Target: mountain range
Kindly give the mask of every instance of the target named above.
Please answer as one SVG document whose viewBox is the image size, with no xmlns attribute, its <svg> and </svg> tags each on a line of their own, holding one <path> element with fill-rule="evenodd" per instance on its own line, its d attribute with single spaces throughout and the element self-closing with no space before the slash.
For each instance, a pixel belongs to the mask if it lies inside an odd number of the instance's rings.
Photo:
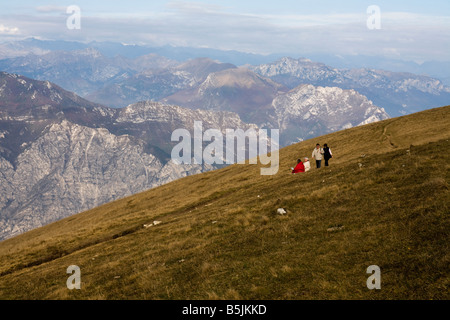
<svg viewBox="0 0 450 320">
<path fill-rule="evenodd" d="M 184 61 L 175 60 L 173 55 L 164 56 L 144 47 L 105 43 L 48 42 L 33 39 L 26 41 L 0 45 L 0 52 L 7 56 L 0 63 L 0 102 L 0 240 L 94 207 L 187 176 L 219 168 L 214 165 L 176 165 L 171 160 L 171 151 L 175 143 L 170 140 L 175 129 L 184 128 L 192 133 L 195 121 L 202 121 L 204 129 L 280 129 L 280 146 L 284 146 L 332 132 L 383 120 L 395 115 L 412 112 L 444 103 L 450 96 L 449 88 L 436 79 L 418 75 L 369 69 L 338 69 L 306 59 L 281 58 L 277 61 L 254 65 L 238 65 L 206 58 L 197 58 Z"/>
<path fill-rule="evenodd" d="M 0 76 L 0 166 L 1 170 L 0 223 L 0 239 L 4 239 L 75 213 L 80 212 L 104 203 L 154 187 L 185 176 L 213 169 L 209 164 L 176 164 L 170 161 L 171 135 L 175 129 L 185 128 L 192 132 L 195 120 L 201 120 L 205 129 L 212 128 L 223 129 L 227 128 L 247 130 L 256 126 L 243 123 L 236 114 L 228 112 L 216 112 L 201 110 L 193 110 L 151 102 L 140 102 L 121 109 L 108 108 L 88 101 L 49 82 L 39 81 L 16 75 L 2 72 Z"/>
<path fill-rule="evenodd" d="M 429 107 L 436 107 L 446 104 L 450 99 L 450 87 L 444 85 L 441 81 L 425 76 L 402 72 L 395 72 L 372 69 L 336 69 L 321 63 L 302 58 L 298 59 L 282 58 L 276 62 L 250 67 L 255 72 L 271 79 L 288 87 L 293 88 L 301 84 L 310 84 L 318 86 L 334 86 L 344 89 L 352 89 L 368 97 L 375 105 L 383 107 L 390 116 L 397 116 L 417 112 Z"/>
<path fill-rule="evenodd" d="M 112 108 L 91 102 L 48 81 L 41 81 L 18 75 L 0 72 L 0 157 L 1 177 L 0 220 L 1 228 L 0 239 L 4 239 L 70 215 L 183 177 L 218 168 L 214 165 L 200 164 L 189 164 L 177 165 L 171 161 L 171 151 L 175 143 L 171 141 L 171 135 L 176 129 L 183 128 L 193 133 L 194 121 L 202 121 L 204 130 L 217 129 L 223 132 L 227 129 L 257 129 L 263 126 L 280 129 L 280 144 L 284 145 L 323 133 L 377 121 L 388 118 L 387 114 L 355 91 L 302 85 L 292 91 L 247 69 L 216 63 L 206 59 L 187 62 L 180 67 L 191 81 L 191 88 L 177 93 L 165 102 L 142 101 L 123 108 Z M 184 106 L 176 106 L 174 102 L 179 102 Z M 197 105 L 203 109 L 193 109 Z"/>
<path fill-rule="evenodd" d="M 310 59 L 268 56 L 263 61 L 255 59 L 243 64 L 233 64 L 234 59 L 218 61 L 212 54 L 208 59 L 199 57 L 200 51 L 188 61 L 169 53 L 177 52 L 182 49 L 176 48 L 164 50 L 110 43 L 44 42 L 34 39 L 17 43 L 2 44 L 11 51 L 14 47 L 20 56 L 10 56 L 0 60 L 0 70 L 23 75 L 36 79 L 51 81 L 92 101 L 113 107 L 124 107 L 132 103 L 144 100 L 160 101 L 184 90 L 191 89 L 207 77 L 210 73 L 222 71 L 229 68 L 244 67 L 291 89 L 303 84 L 327 87 L 338 87 L 345 90 L 352 89 L 364 95 L 376 105 L 383 108 L 392 117 L 403 115 L 446 104 L 450 96 L 450 88 L 441 81 L 426 75 L 369 68 L 347 68 L 339 69 Z M 199 77 L 195 74 L 197 69 L 205 72 Z"/>
<path fill-rule="evenodd" d="M 87 95 L 86 98 L 94 101 L 98 101 L 106 105 L 113 107 L 122 107 L 138 101 L 151 100 L 160 100 L 177 92 L 197 85 L 206 79 L 210 73 L 216 72 L 230 68 L 236 68 L 234 65 L 226 63 L 219 63 L 207 58 L 199 58 L 165 68 L 162 66 L 147 69 L 128 78 L 124 79 L 119 79 L 113 83 L 105 86 Z"/>
<path fill-rule="evenodd" d="M 280 129 L 280 144 L 284 146 L 326 133 L 389 118 L 388 114 L 383 109 L 373 105 L 371 101 L 354 90 L 343 90 L 337 87 L 316 87 L 312 85 L 301 85 L 290 90 L 285 86 L 257 74 L 244 67 L 228 69 L 210 74 L 204 82 L 191 88 L 180 91 L 169 97 L 162 99 L 163 102 L 190 108 L 198 107 L 209 110 L 223 110 L 235 112 L 246 122 L 255 123 L 260 127 L 276 128 Z"/>
<path fill-rule="evenodd" d="M 113 82 L 128 78 L 137 73 L 138 70 L 156 68 L 167 67 L 176 63 L 169 59 L 153 54 L 145 55 L 135 59 L 129 59 L 122 56 L 118 56 L 111 58 L 104 56 L 97 50 L 93 48 L 87 48 L 82 50 L 70 51 L 52 51 L 39 55 L 31 54 L 10 59 L 1 60 L 0 65 L 0 70 L 24 75 L 37 80 L 48 80 L 53 82 L 70 91 L 75 92 L 80 95 L 86 95 L 107 85 Z"/>
<path fill-rule="evenodd" d="M 142 45 L 92 41 L 88 43 L 74 41 L 54 40 L 45 40 L 34 38 L 28 38 L 23 40 L 0 43 L 0 59 L 13 58 L 26 55 L 31 53 L 39 55 L 55 51 L 74 51 L 94 48 L 106 56 L 112 58 L 118 55 L 131 59 L 150 54 L 156 54 L 180 62 L 201 57 L 208 57 L 214 60 L 225 61 L 239 66 L 246 65 L 257 65 L 270 63 L 284 57 L 294 57 L 299 56 L 299 52 L 291 53 L 277 53 L 266 55 L 226 50 L 227 51 L 208 48 L 178 47 L 169 46 L 153 47 Z M 433 77 L 443 81 L 446 85 L 450 85 L 450 61 L 429 61 L 421 62 L 407 61 L 379 56 L 353 55 L 319 54 L 310 53 L 304 56 L 313 61 L 320 61 L 335 68 L 348 69 L 355 69 L 366 68 L 399 72 L 406 72 Z"/>
</svg>

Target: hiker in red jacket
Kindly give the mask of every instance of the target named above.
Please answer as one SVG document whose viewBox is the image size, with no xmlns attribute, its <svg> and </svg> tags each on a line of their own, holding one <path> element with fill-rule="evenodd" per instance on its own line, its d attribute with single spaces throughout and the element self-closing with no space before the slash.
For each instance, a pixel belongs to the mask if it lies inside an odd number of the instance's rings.
<svg viewBox="0 0 450 320">
<path fill-rule="evenodd" d="M 300 158 L 299 160 L 298 158 L 296 167 L 292 169 L 292 172 L 293 174 L 298 173 L 305 172 L 305 168 L 303 163 L 302 162 Z"/>
</svg>

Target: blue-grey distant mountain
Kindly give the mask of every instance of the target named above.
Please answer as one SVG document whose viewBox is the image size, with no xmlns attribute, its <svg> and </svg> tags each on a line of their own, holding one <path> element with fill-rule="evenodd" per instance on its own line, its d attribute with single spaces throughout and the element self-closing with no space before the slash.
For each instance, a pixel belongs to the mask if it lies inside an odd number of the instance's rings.
<svg viewBox="0 0 450 320">
<path fill-rule="evenodd" d="M 354 69 L 365 68 L 383 70 L 387 70 L 395 72 L 406 72 L 420 75 L 424 75 L 441 80 L 446 85 L 450 85 L 450 61 L 426 61 L 422 63 L 418 63 L 413 61 L 407 61 L 379 56 L 371 56 L 359 55 L 345 56 L 329 54 L 316 54 L 308 56 L 308 58 L 314 61 L 320 61 L 328 65 L 341 69 Z"/>
<path fill-rule="evenodd" d="M 167 67 L 162 63 L 144 71 L 138 73 L 130 77 L 119 79 L 115 83 L 109 84 L 87 95 L 86 98 L 92 101 L 101 103 L 116 108 L 123 107 L 136 102 L 147 100 L 158 101 L 166 97 L 188 88 L 192 88 L 205 80 L 211 73 L 237 67 L 228 63 L 220 63 L 207 58 L 196 58 L 174 66 Z M 135 60 L 137 65 L 144 66 L 138 62 L 139 58 Z"/>
<path fill-rule="evenodd" d="M 40 55 L 32 54 L 21 57 L 0 60 L 0 70 L 13 73 L 21 74 L 34 79 L 52 81 L 67 90 L 72 91 L 82 96 L 89 94 L 112 83 L 118 82 L 131 77 L 140 71 L 155 68 L 165 68 L 177 63 L 175 61 L 154 54 L 150 54 L 134 59 L 130 59 L 119 55 L 112 58 L 105 56 L 95 49 L 91 48 L 85 48 L 85 49 L 73 51 L 52 51 Z"/>
<path fill-rule="evenodd" d="M 440 80 L 424 76 L 409 73 L 370 69 L 337 69 L 321 63 L 315 62 L 304 58 L 296 59 L 285 57 L 275 62 L 251 67 L 249 68 L 259 74 L 269 78 L 290 88 L 294 88 L 302 84 L 310 84 L 318 86 L 338 87 L 347 90 L 352 89 L 368 97 L 376 105 L 384 108 L 390 116 L 398 116 L 448 104 L 450 100 L 450 87 L 444 85 Z"/>
<path fill-rule="evenodd" d="M 433 62 L 426 62 L 421 65 L 411 62 L 406 62 L 380 58 L 372 58 L 372 65 L 390 67 L 394 71 L 372 68 L 335 68 L 325 64 L 305 59 L 282 58 L 274 62 L 276 55 L 270 56 L 254 55 L 236 52 L 207 49 L 164 47 L 154 48 L 136 45 L 127 45 L 111 42 L 97 42 L 85 43 L 62 41 L 45 41 L 34 39 L 28 39 L 22 41 L 0 44 L 0 57 L 2 51 L 15 52 L 22 56 L 0 60 L 0 70 L 25 75 L 35 79 L 48 80 L 80 95 L 102 104 L 115 107 L 122 107 L 141 100 L 149 100 L 158 101 L 185 89 L 192 88 L 199 83 L 190 76 L 194 69 L 184 72 L 181 66 L 186 58 L 199 57 L 206 57 L 218 64 L 238 66 L 247 61 L 246 67 L 291 89 L 303 84 L 327 87 L 337 87 L 347 90 L 353 89 L 369 98 L 376 105 L 384 108 L 390 116 L 397 116 L 447 104 L 450 99 L 449 87 L 439 80 L 428 76 L 404 72 L 393 72 L 397 70 L 428 70 L 434 73 L 444 73 L 449 64 Z M 368 65 L 368 58 L 359 56 L 351 57 L 335 57 L 330 55 L 323 58 L 329 61 L 333 60 L 340 66 Z M 205 68 L 201 62 L 196 67 Z M 28 49 L 31 54 L 23 56 Z M 59 50 L 67 47 L 67 51 Z"/>
<path fill-rule="evenodd" d="M 207 57 L 211 59 L 234 64 L 236 65 L 268 63 L 283 56 L 282 54 L 278 54 L 264 55 L 251 53 L 241 52 L 234 50 L 222 50 L 210 48 L 176 47 L 170 45 L 155 47 L 143 45 L 127 44 L 112 42 L 102 42 L 94 41 L 87 43 L 83 43 L 74 41 L 52 40 L 42 40 L 30 38 L 25 40 L 3 43 L 0 44 L 0 59 L 24 56 L 30 53 L 41 54 L 56 51 L 77 51 L 89 48 L 95 49 L 105 56 L 111 58 L 120 55 L 129 59 L 134 59 L 141 56 L 149 54 L 156 54 L 180 62 L 203 57 Z"/>
</svg>

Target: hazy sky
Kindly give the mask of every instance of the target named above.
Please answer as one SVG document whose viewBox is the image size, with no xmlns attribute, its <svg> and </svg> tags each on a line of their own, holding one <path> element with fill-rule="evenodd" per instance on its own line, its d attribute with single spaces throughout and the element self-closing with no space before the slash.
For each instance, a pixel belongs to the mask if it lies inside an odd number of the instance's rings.
<svg viewBox="0 0 450 320">
<path fill-rule="evenodd" d="M 147 1 L 139 0 L 39 1 L 23 0 L 19 1 L 3 1 L 0 5 L 0 42 L 33 37 L 44 39 L 87 41 L 116 41 L 125 43 L 203 47 L 259 53 L 287 53 L 299 55 L 329 53 L 338 55 L 359 54 L 380 56 L 418 61 L 433 60 L 450 61 L 450 0 L 426 1 L 381 1 L 377 0 L 317 1 L 284 0 L 274 1 L 238 0 L 214 1 Z M 80 29 L 68 29 L 66 21 L 71 18 L 66 8 L 75 4 L 80 10 Z M 367 12 L 370 5 L 375 5 L 381 10 L 378 17 L 374 11 Z M 372 23 L 370 29 L 367 24 L 368 20 Z"/>
</svg>

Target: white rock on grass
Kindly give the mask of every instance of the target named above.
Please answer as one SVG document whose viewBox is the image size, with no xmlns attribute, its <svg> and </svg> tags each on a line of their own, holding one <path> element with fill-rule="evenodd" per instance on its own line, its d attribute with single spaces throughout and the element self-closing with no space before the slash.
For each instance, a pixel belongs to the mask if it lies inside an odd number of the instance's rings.
<svg viewBox="0 0 450 320">
<path fill-rule="evenodd" d="M 143 226 L 144 228 L 148 228 L 152 226 L 155 226 L 162 223 L 162 221 L 155 221 L 157 220 L 153 221 L 152 223 L 148 224 L 144 224 Z"/>
</svg>

